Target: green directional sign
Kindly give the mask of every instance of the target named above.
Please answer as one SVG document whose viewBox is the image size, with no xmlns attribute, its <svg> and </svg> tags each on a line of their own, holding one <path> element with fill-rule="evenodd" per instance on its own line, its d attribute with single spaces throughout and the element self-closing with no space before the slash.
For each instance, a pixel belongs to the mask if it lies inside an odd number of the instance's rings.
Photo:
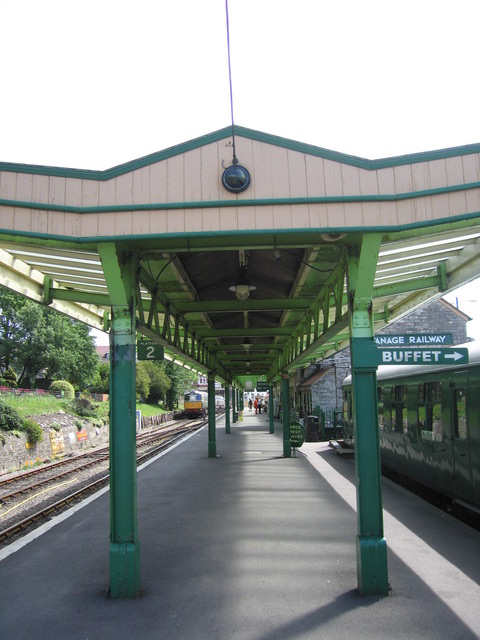
<svg viewBox="0 0 480 640">
<path fill-rule="evenodd" d="M 137 342 L 137 356 L 138 360 L 149 360 L 153 361 L 158 360 L 162 360 L 164 357 L 164 347 L 152 340 L 145 340 Z"/>
<path fill-rule="evenodd" d="M 441 365 L 468 364 L 468 349 L 464 348 L 378 348 L 378 362 L 382 365 Z"/>
<path fill-rule="evenodd" d="M 453 334 L 449 333 L 430 333 L 428 334 L 389 335 L 385 334 L 381 334 L 374 336 L 374 340 L 377 346 L 383 347 L 392 346 L 396 347 L 409 346 L 439 346 L 453 343 Z"/>
</svg>

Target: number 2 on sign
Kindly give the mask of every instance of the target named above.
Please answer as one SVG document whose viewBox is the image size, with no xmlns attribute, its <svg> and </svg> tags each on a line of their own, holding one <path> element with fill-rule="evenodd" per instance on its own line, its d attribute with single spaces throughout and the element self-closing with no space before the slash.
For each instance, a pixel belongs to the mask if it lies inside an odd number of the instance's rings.
<svg viewBox="0 0 480 640">
<path fill-rule="evenodd" d="M 147 353 L 146 358 L 149 359 L 154 359 L 154 347 L 153 345 L 147 347 Z"/>
</svg>

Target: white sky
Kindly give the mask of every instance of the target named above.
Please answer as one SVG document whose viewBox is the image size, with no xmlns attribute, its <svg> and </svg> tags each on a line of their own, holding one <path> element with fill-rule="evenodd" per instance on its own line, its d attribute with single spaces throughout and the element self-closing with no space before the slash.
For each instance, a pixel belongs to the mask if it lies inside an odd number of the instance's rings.
<svg viewBox="0 0 480 640">
<path fill-rule="evenodd" d="M 478 26 L 480 22 L 480 1 L 470 0 L 229 0 L 235 120 L 237 124 L 363 157 L 376 158 L 480 142 L 478 63 Z M 91 169 L 105 169 L 230 125 L 230 113 L 224 0 L 0 0 L 0 53 L 2 64 L 0 114 L 0 160 Z"/>
<path fill-rule="evenodd" d="M 365 158 L 378 158 L 480 142 L 478 59 L 480 0 L 229 0 L 235 124 Z M 105 169 L 231 125 L 226 38 L 225 0 L 0 0 L 0 57 L 2 61 L 0 115 L 0 161 L 93 169 Z"/>
</svg>

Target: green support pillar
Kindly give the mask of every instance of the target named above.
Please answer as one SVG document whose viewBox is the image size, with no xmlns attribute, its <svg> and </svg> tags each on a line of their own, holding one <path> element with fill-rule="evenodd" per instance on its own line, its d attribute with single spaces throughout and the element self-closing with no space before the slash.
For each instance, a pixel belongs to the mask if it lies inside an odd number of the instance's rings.
<svg viewBox="0 0 480 640">
<path fill-rule="evenodd" d="M 290 458 L 291 456 L 290 424 L 290 409 L 289 386 L 289 379 L 287 375 L 282 376 L 282 415 L 283 437 L 283 458 Z"/>
<path fill-rule="evenodd" d="M 383 513 L 381 487 L 381 475 L 376 374 L 377 365 L 376 346 L 373 339 L 374 333 L 372 309 L 373 282 L 380 243 L 379 235 L 364 236 L 360 253 L 349 257 L 348 289 L 350 304 L 350 323 L 355 440 L 355 467 L 357 502 L 357 576 L 359 592 L 363 595 L 388 595 L 387 549 L 383 528 Z"/>
<path fill-rule="evenodd" d="M 268 406 L 269 418 L 269 432 L 273 435 L 275 431 L 274 424 L 274 410 L 273 385 L 269 385 L 269 402 Z"/>
<path fill-rule="evenodd" d="M 136 422 L 135 361 L 136 344 L 135 321 L 136 314 L 135 307 L 136 263 L 129 253 L 121 253 L 115 243 L 100 243 L 98 249 L 111 302 L 110 360 L 110 437 L 109 441 L 110 455 L 110 594 L 112 598 L 133 598 L 140 594 L 140 548 L 137 525 L 136 443 Z"/>
<path fill-rule="evenodd" d="M 137 526 L 136 444 L 136 422 L 135 361 L 136 338 L 135 331 L 135 318 L 131 308 L 112 307 L 112 327 L 110 335 L 110 478 L 110 594 L 112 598 L 129 598 L 138 596 L 140 591 L 140 549 Z"/>
<path fill-rule="evenodd" d="M 230 434 L 230 389 L 228 385 L 226 385 L 225 388 L 225 432 L 226 434 Z"/>
<path fill-rule="evenodd" d="M 234 424 L 235 424 L 237 420 L 236 417 L 236 390 L 234 386 L 232 386 L 232 420 Z"/>
<path fill-rule="evenodd" d="M 215 403 L 215 377 L 213 373 L 209 372 L 208 375 L 208 447 L 208 457 L 212 458 L 216 457 L 216 426 Z"/>
</svg>

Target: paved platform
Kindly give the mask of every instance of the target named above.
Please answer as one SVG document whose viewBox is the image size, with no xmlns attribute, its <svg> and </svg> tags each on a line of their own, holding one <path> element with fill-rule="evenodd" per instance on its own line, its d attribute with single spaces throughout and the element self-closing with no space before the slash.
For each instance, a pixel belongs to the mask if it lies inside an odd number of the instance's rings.
<svg viewBox="0 0 480 640">
<path fill-rule="evenodd" d="M 107 595 L 109 567 L 109 497 L 107 491 L 42 528 L 24 544 L 11 545 L 0 551 L 0 638 L 7 640 L 128 640 L 229 640 L 406 639 L 465 640 L 480 637 L 480 535 L 387 481 L 383 488 L 391 595 L 387 597 L 360 597 L 356 590 L 356 520 L 352 460 L 341 459 L 326 443 L 306 443 L 294 458 L 282 459 L 281 425 L 275 423 L 276 434 L 268 434 L 268 417 L 246 412 L 243 422 L 232 424 L 229 436 L 224 433 L 224 419 L 217 421 L 217 459 L 207 458 L 207 430 L 203 430 L 138 471 L 139 530 L 142 564 L 142 595 L 134 600 L 110 600 Z"/>
</svg>

